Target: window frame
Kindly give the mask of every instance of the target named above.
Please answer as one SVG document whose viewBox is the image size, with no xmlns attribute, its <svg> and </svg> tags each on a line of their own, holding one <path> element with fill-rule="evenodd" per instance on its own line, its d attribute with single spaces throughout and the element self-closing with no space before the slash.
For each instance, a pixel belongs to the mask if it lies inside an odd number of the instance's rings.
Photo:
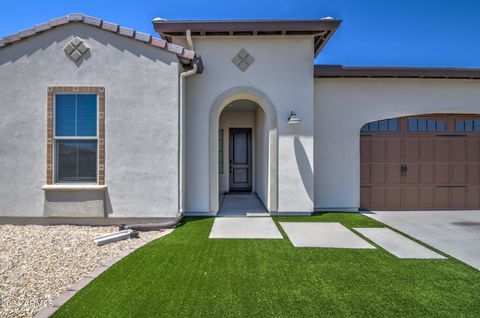
<svg viewBox="0 0 480 318">
<path fill-rule="evenodd" d="M 48 116 L 47 131 L 47 185 L 60 184 L 90 184 L 105 185 L 105 118 L 104 114 L 105 108 L 105 91 L 104 87 L 96 86 L 66 87 L 57 87 L 48 87 L 47 116 Z M 55 118 L 56 102 L 56 96 L 63 94 L 77 95 L 86 94 L 96 95 L 96 136 L 56 136 Z M 58 170 L 56 165 L 58 153 L 57 152 L 57 142 L 63 140 L 95 140 L 97 144 L 96 173 L 96 181 L 58 181 Z"/>
</svg>

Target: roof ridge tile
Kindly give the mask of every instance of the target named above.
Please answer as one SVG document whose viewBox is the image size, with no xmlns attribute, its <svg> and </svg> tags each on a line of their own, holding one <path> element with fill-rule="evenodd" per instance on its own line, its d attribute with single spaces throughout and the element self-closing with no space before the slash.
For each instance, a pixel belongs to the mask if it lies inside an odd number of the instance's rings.
<svg viewBox="0 0 480 318">
<path fill-rule="evenodd" d="M 54 27 L 69 23 L 69 16 L 65 16 L 61 17 L 55 18 L 49 21 L 50 26 Z"/>
<path fill-rule="evenodd" d="M 49 22 L 44 22 L 46 23 L 42 23 L 35 26 L 33 28 L 37 34 L 38 33 L 39 33 L 47 30 L 51 28 L 51 26 Z"/>
<path fill-rule="evenodd" d="M 151 35 L 146 33 L 135 31 L 135 35 L 134 37 L 135 39 L 143 42 L 150 43 L 150 41 L 152 37 Z"/>
<path fill-rule="evenodd" d="M 88 16 L 83 16 L 83 20 L 82 22 L 86 24 L 92 25 L 98 27 L 100 27 L 102 22 L 102 19 L 97 18 Z"/>
<path fill-rule="evenodd" d="M 101 27 L 102 29 L 116 33 L 118 32 L 119 26 L 118 24 L 113 23 L 105 21 L 103 21 Z"/>
<path fill-rule="evenodd" d="M 72 13 L 74 14 L 69 14 L 69 21 L 83 21 L 84 19 L 84 15 L 80 13 Z"/>
</svg>

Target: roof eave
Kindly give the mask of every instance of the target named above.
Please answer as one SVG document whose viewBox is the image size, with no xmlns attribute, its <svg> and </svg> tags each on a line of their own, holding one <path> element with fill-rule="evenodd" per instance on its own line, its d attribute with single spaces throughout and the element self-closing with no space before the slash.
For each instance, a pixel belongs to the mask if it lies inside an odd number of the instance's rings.
<svg viewBox="0 0 480 318">
<path fill-rule="evenodd" d="M 293 36 L 306 35 L 314 37 L 314 55 L 317 56 L 342 22 L 342 20 L 326 19 L 321 19 L 317 20 L 235 20 L 213 21 L 171 21 L 165 20 L 153 21 L 155 31 L 159 33 L 163 39 L 172 42 L 172 37 L 179 36 L 185 36 L 186 30 L 190 30 L 193 36 L 284 36 L 289 35 Z"/>
<path fill-rule="evenodd" d="M 339 65 L 315 65 L 314 70 L 314 77 L 317 78 L 424 78 L 433 79 L 437 78 L 442 79 L 480 79 L 480 68 L 443 68 L 421 67 L 351 67 Z"/>
<path fill-rule="evenodd" d="M 205 20 L 191 21 L 172 20 L 160 21 L 152 21 L 156 32 L 166 34 L 176 32 L 183 32 L 188 29 L 193 31 L 202 32 L 206 32 L 231 31 L 235 32 L 258 31 L 272 32 L 275 31 L 320 31 L 336 29 L 342 21 L 333 19 L 329 20 L 323 20 L 318 20 L 234 20 L 212 21 Z"/>
</svg>

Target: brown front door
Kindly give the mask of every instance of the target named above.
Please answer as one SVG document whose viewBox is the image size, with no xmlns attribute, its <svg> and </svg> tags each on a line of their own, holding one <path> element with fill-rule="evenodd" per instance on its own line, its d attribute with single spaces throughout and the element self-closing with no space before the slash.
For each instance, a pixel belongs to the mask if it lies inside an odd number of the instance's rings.
<svg viewBox="0 0 480 318">
<path fill-rule="evenodd" d="M 252 153 L 251 130 L 250 128 L 230 128 L 229 166 L 230 191 L 252 191 L 251 168 Z"/>
<path fill-rule="evenodd" d="M 435 115 L 433 116 L 421 116 L 392 119 L 387 122 L 383 121 L 371 123 L 362 128 L 361 137 L 361 208 L 376 210 L 419 210 L 480 209 L 480 116 L 448 115 Z M 388 125 L 391 121 L 393 128 Z"/>
</svg>

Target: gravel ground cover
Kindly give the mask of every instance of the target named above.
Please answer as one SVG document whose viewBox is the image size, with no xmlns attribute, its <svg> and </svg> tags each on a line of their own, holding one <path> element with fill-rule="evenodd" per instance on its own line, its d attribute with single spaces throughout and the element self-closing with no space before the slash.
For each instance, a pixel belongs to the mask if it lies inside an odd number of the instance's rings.
<svg viewBox="0 0 480 318">
<path fill-rule="evenodd" d="M 95 268 L 129 248 L 134 248 L 146 240 L 159 235 L 159 231 L 141 232 L 139 239 L 129 239 L 97 247 L 92 240 L 92 236 L 118 231 L 116 226 L 83 226 L 61 225 L 50 226 L 34 225 L 0 225 L 0 317 L 31 317 L 42 308 L 48 306 L 59 294 L 94 270 Z"/>
</svg>

